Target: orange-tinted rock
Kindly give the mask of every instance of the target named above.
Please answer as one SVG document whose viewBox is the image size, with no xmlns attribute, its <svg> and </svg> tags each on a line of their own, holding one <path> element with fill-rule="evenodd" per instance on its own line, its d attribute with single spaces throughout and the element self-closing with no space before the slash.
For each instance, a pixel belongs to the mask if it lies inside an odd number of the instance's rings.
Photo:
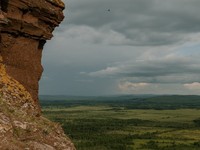
<svg viewBox="0 0 200 150">
<path fill-rule="evenodd" d="M 8 75 L 12 77 L 24 86 L 31 95 L 35 103 L 39 106 L 38 101 L 38 82 L 40 79 L 43 69 L 41 65 L 41 61 L 42 51 L 45 41 L 51 39 L 54 28 L 60 24 L 64 17 L 62 11 L 64 9 L 64 5 L 62 1 L 58 0 L 8 0 L 6 1 L 1 1 L 2 12 L 0 16 L 1 24 L 5 24 L 1 28 L 1 36 L 0 55 L 1 55 Z"/>
<path fill-rule="evenodd" d="M 40 115 L 40 106 L 38 100 L 38 82 L 40 79 L 43 69 L 41 64 L 42 50 L 46 40 L 51 39 L 54 28 L 60 24 L 64 17 L 62 12 L 64 8 L 64 3 L 60 0 L 0 0 L 0 44 L 0 150 L 13 149 L 17 150 L 26 149 L 35 150 L 33 149 L 72 150 L 76 150 L 73 144 L 70 140 L 64 133 L 61 127 L 56 123 L 51 122 Z"/>
</svg>

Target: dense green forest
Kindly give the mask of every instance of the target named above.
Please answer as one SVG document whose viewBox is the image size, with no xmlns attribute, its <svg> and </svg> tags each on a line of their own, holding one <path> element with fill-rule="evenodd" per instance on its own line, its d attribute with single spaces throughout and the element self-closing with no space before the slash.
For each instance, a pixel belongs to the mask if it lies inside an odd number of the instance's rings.
<svg viewBox="0 0 200 150">
<path fill-rule="evenodd" d="M 72 140 L 78 150 L 128 150 L 141 149 L 176 150 L 195 150 L 200 149 L 200 96 L 180 96 L 176 95 L 170 96 L 155 96 L 151 95 L 137 96 L 130 96 L 96 97 L 77 97 L 55 96 L 44 96 L 40 97 L 43 110 L 43 115 L 52 120 L 61 124 L 65 132 Z"/>
</svg>

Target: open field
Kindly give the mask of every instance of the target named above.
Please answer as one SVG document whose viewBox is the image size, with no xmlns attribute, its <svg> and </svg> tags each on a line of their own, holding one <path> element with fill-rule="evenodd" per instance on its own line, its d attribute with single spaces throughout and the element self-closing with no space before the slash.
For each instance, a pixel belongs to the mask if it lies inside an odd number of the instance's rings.
<svg viewBox="0 0 200 150">
<path fill-rule="evenodd" d="M 127 108 L 126 100 L 123 105 L 118 105 L 118 108 L 113 102 L 112 106 L 107 100 L 103 103 L 93 105 L 85 103 L 84 105 L 72 105 L 61 107 L 57 105 L 43 105 L 43 115 L 52 120 L 61 123 L 65 132 L 73 141 L 78 150 L 130 150 L 139 149 L 146 150 L 144 149 L 173 150 L 196 150 L 200 149 L 200 110 L 196 108 L 188 108 L 184 105 L 185 108 L 174 109 L 164 109 L 160 110 L 156 109 L 135 109 Z M 71 104 L 76 101 L 74 99 Z"/>
</svg>

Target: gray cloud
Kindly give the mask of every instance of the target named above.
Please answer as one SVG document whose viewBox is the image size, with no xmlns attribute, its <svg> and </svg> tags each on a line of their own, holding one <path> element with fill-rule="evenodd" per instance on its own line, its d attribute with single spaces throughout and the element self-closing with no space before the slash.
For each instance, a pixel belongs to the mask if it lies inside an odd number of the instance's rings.
<svg viewBox="0 0 200 150">
<path fill-rule="evenodd" d="M 200 8 L 200 0 L 111 0 L 64 0 L 67 5 L 65 12 L 66 18 L 60 27 L 55 30 L 54 34 L 55 36 L 45 47 L 43 58 L 43 63 L 45 71 L 44 76 L 40 83 L 40 94 L 58 94 L 81 95 L 97 95 L 127 93 L 161 93 L 199 94 L 200 72 L 200 63 L 199 59 L 200 55 L 200 46 L 199 42 L 200 38 Z"/>
<path fill-rule="evenodd" d="M 93 77 L 106 77 L 110 76 L 113 77 L 124 78 L 127 80 L 134 82 L 156 83 L 189 83 L 193 82 L 200 81 L 200 61 L 190 58 L 179 57 L 176 57 L 172 58 L 162 58 L 154 60 L 147 60 L 137 61 L 137 60 L 130 62 L 125 62 L 118 65 L 119 66 L 108 67 L 105 69 L 93 72 L 89 72 L 91 73 L 87 74 Z"/>
<path fill-rule="evenodd" d="M 92 28 L 96 30 L 103 29 L 106 31 L 114 31 L 122 35 L 127 39 L 129 45 L 145 46 L 152 45 L 154 46 L 159 45 L 164 45 L 173 44 L 182 41 L 186 41 L 187 34 L 191 33 L 195 33 L 200 31 L 200 16 L 199 18 L 200 10 L 199 8 L 200 2 L 199 0 L 166 0 L 168 1 L 160 0 L 122 0 L 115 0 L 115 3 L 111 0 L 83 0 L 78 2 L 69 0 L 68 11 L 69 15 L 67 23 L 76 25 L 81 26 L 87 26 Z M 112 10 L 109 12 L 106 10 L 108 9 Z"/>
</svg>

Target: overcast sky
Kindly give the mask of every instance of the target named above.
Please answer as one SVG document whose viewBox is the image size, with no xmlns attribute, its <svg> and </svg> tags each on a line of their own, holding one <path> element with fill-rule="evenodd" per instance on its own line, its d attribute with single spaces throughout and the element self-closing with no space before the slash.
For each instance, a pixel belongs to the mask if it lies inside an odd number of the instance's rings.
<svg viewBox="0 0 200 150">
<path fill-rule="evenodd" d="M 61 25 L 54 32 L 54 38 L 46 44 L 43 53 L 43 63 L 44 71 L 43 76 L 40 82 L 40 94 L 85 95 L 102 95 L 125 94 L 200 94 L 200 8 L 200 0 L 63 0 L 66 4 L 65 15 L 65 19 Z"/>
</svg>

